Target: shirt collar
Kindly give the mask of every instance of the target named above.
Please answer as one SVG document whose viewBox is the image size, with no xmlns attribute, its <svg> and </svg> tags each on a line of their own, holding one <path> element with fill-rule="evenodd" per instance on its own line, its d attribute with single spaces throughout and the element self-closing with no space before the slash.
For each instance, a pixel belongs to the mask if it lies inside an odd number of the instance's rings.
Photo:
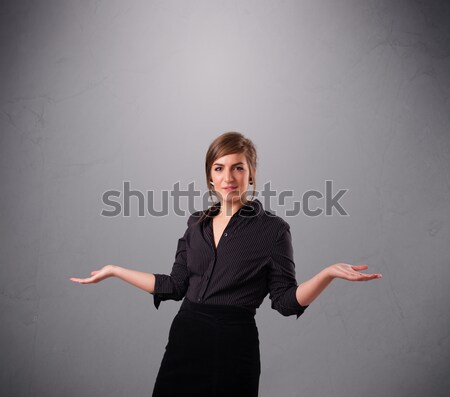
<svg viewBox="0 0 450 397">
<path fill-rule="evenodd" d="M 262 204 L 259 200 L 255 198 L 255 199 L 249 201 L 240 208 L 234 215 L 236 215 L 246 217 L 252 217 L 257 215 L 261 213 L 262 211 Z M 210 213 L 213 217 L 219 213 L 221 205 L 220 201 L 210 207 Z"/>
</svg>

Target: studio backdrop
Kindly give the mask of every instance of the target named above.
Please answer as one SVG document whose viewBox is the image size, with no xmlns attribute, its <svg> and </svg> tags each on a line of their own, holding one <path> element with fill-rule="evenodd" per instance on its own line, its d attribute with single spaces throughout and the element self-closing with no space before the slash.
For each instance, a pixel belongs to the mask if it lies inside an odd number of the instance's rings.
<svg viewBox="0 0 450 397">
<path fill-rule="evenodd" d="M 205 153 L 213 138 L 227 131 L 239 131 L 254 142 L 258 150 L 257 189 L 265 209 L 282 217 L 290 224 L 298 284 L 333 263 L 369 264 L 369 272 L 382 273 L 384 278 L 364 284 L 335 280 L 298 320 L 271 309 L 268 296 L 257 312 L 261 354 L 260 396 L 368 397 L 448 396 L 450 239 L 450 6 L 446 1 L 354 1 L 278 0 L 41 1 L 11 0 L 0 4 L 0 129 L 0 326 L 0 396 L 150 396 L 166 343 L 168 330 L 182 302 L 168 301 L 155 308 L 152 295 L 114 278 L 90 286 L 71 283 L 69 277 L 85 277 L 108 263 L 148 272 L 168 274 L 173 264 L 178 240 L 184 234 L 189 213 L 203 209 L 207 190 L 204 171 Z M 186 196 L 180 196 L 180 211 L 176 211 L 175 192 L 198 191 L 191 209 Z"/>
</svg>

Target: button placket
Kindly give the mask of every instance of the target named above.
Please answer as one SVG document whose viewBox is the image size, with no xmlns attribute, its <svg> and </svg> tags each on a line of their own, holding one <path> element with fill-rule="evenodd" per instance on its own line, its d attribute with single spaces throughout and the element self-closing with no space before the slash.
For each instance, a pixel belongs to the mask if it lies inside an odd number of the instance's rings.
<svg viewBox="0 0 450 397">
<path fill-rule="evenodd" d="M 214 254 L 214 259 L 211 263 L 207 271 L 208 274 L 204 278 L 198 299 L 197 298 L 198 302 L 201 302 L 205 294 L 213 271 L 216 263 L 217 259 L 218 248 L 221 246 L 221 242 L 223 237 L 228 237 L 230 229 L 234 222 L 237 218 L 239 212 L 238 210 L 231 218 L 224 230 L 218 244 L 217 248 L 215 247 L 214 242 L 214 234 L 213 232 L 212 217 L 209 221 L 207 226 L 208 228 L 208 234 L 210 241 L 211 246 Z"/>
<path fill-rule="evenodd" d="M 214 258 L 213 260 L 208 267 L 206 271 L 206 275 L 203 279 L 202 284 L 197 301 L 200 302 L 203 298 L 205 294 L 210 278 L 210 276 L 212 273 L 216 262 L 217 254 L 216 250 L 214 246 L 214 238 L 212 230 L 212 220 L 209 220 L 209 222 L 207 226 L 207 233 L 206 233 L 209 239 L 213 252 Z"/>
</svg>

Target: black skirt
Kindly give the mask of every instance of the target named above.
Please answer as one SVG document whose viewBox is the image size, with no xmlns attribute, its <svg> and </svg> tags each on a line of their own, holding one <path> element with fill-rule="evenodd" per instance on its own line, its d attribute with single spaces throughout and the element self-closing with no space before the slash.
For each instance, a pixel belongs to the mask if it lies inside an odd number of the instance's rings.
<svg viewBox="0 0 450 397">
<path fill-rule="evenodd" d="M 255 320 L 255 313 L 241 307 L 224 305 L 201 304 L 190 301 L 185 297 L 179 311 L 173 320 L 164 354 L 154 387 L 152 397 L 171 396 L 209 396 L 258 396 L 260 366 L 259 335 Z"/>
</svg>

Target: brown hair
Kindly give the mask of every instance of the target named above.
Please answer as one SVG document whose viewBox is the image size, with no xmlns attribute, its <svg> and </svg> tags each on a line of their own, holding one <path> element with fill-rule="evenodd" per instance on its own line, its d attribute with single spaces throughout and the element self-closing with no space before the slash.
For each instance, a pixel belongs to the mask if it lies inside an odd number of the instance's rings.
<svg viewBox="0 0 450 397">
<path fill-rule="evenodd" d="M 230 131 L 222 134 L 213 140 L 208 149 L 206 154 L 205 165 L 206 182 L 211 200 L 214 191 L 210 183 L 211 179 L 211 171 L 214 161 L 219 158 L 231 154 L 238 154 L 243 153 L 249 166 L 250 178 L 253 188 L 252 197 L 254 197 L 256 189 L 256 179 L 253 170 L 257 168 L 257 155 L 256 148 L 252 141 L 239 132 Z M 209 209 L 203 213 L 207 216 L 209 213 Z M 198 220 L 200 221 L 205 218 L 203 216 Z M 248 203 L 247 198 L 245 198 L 245 203 Z"/>
</svg>

